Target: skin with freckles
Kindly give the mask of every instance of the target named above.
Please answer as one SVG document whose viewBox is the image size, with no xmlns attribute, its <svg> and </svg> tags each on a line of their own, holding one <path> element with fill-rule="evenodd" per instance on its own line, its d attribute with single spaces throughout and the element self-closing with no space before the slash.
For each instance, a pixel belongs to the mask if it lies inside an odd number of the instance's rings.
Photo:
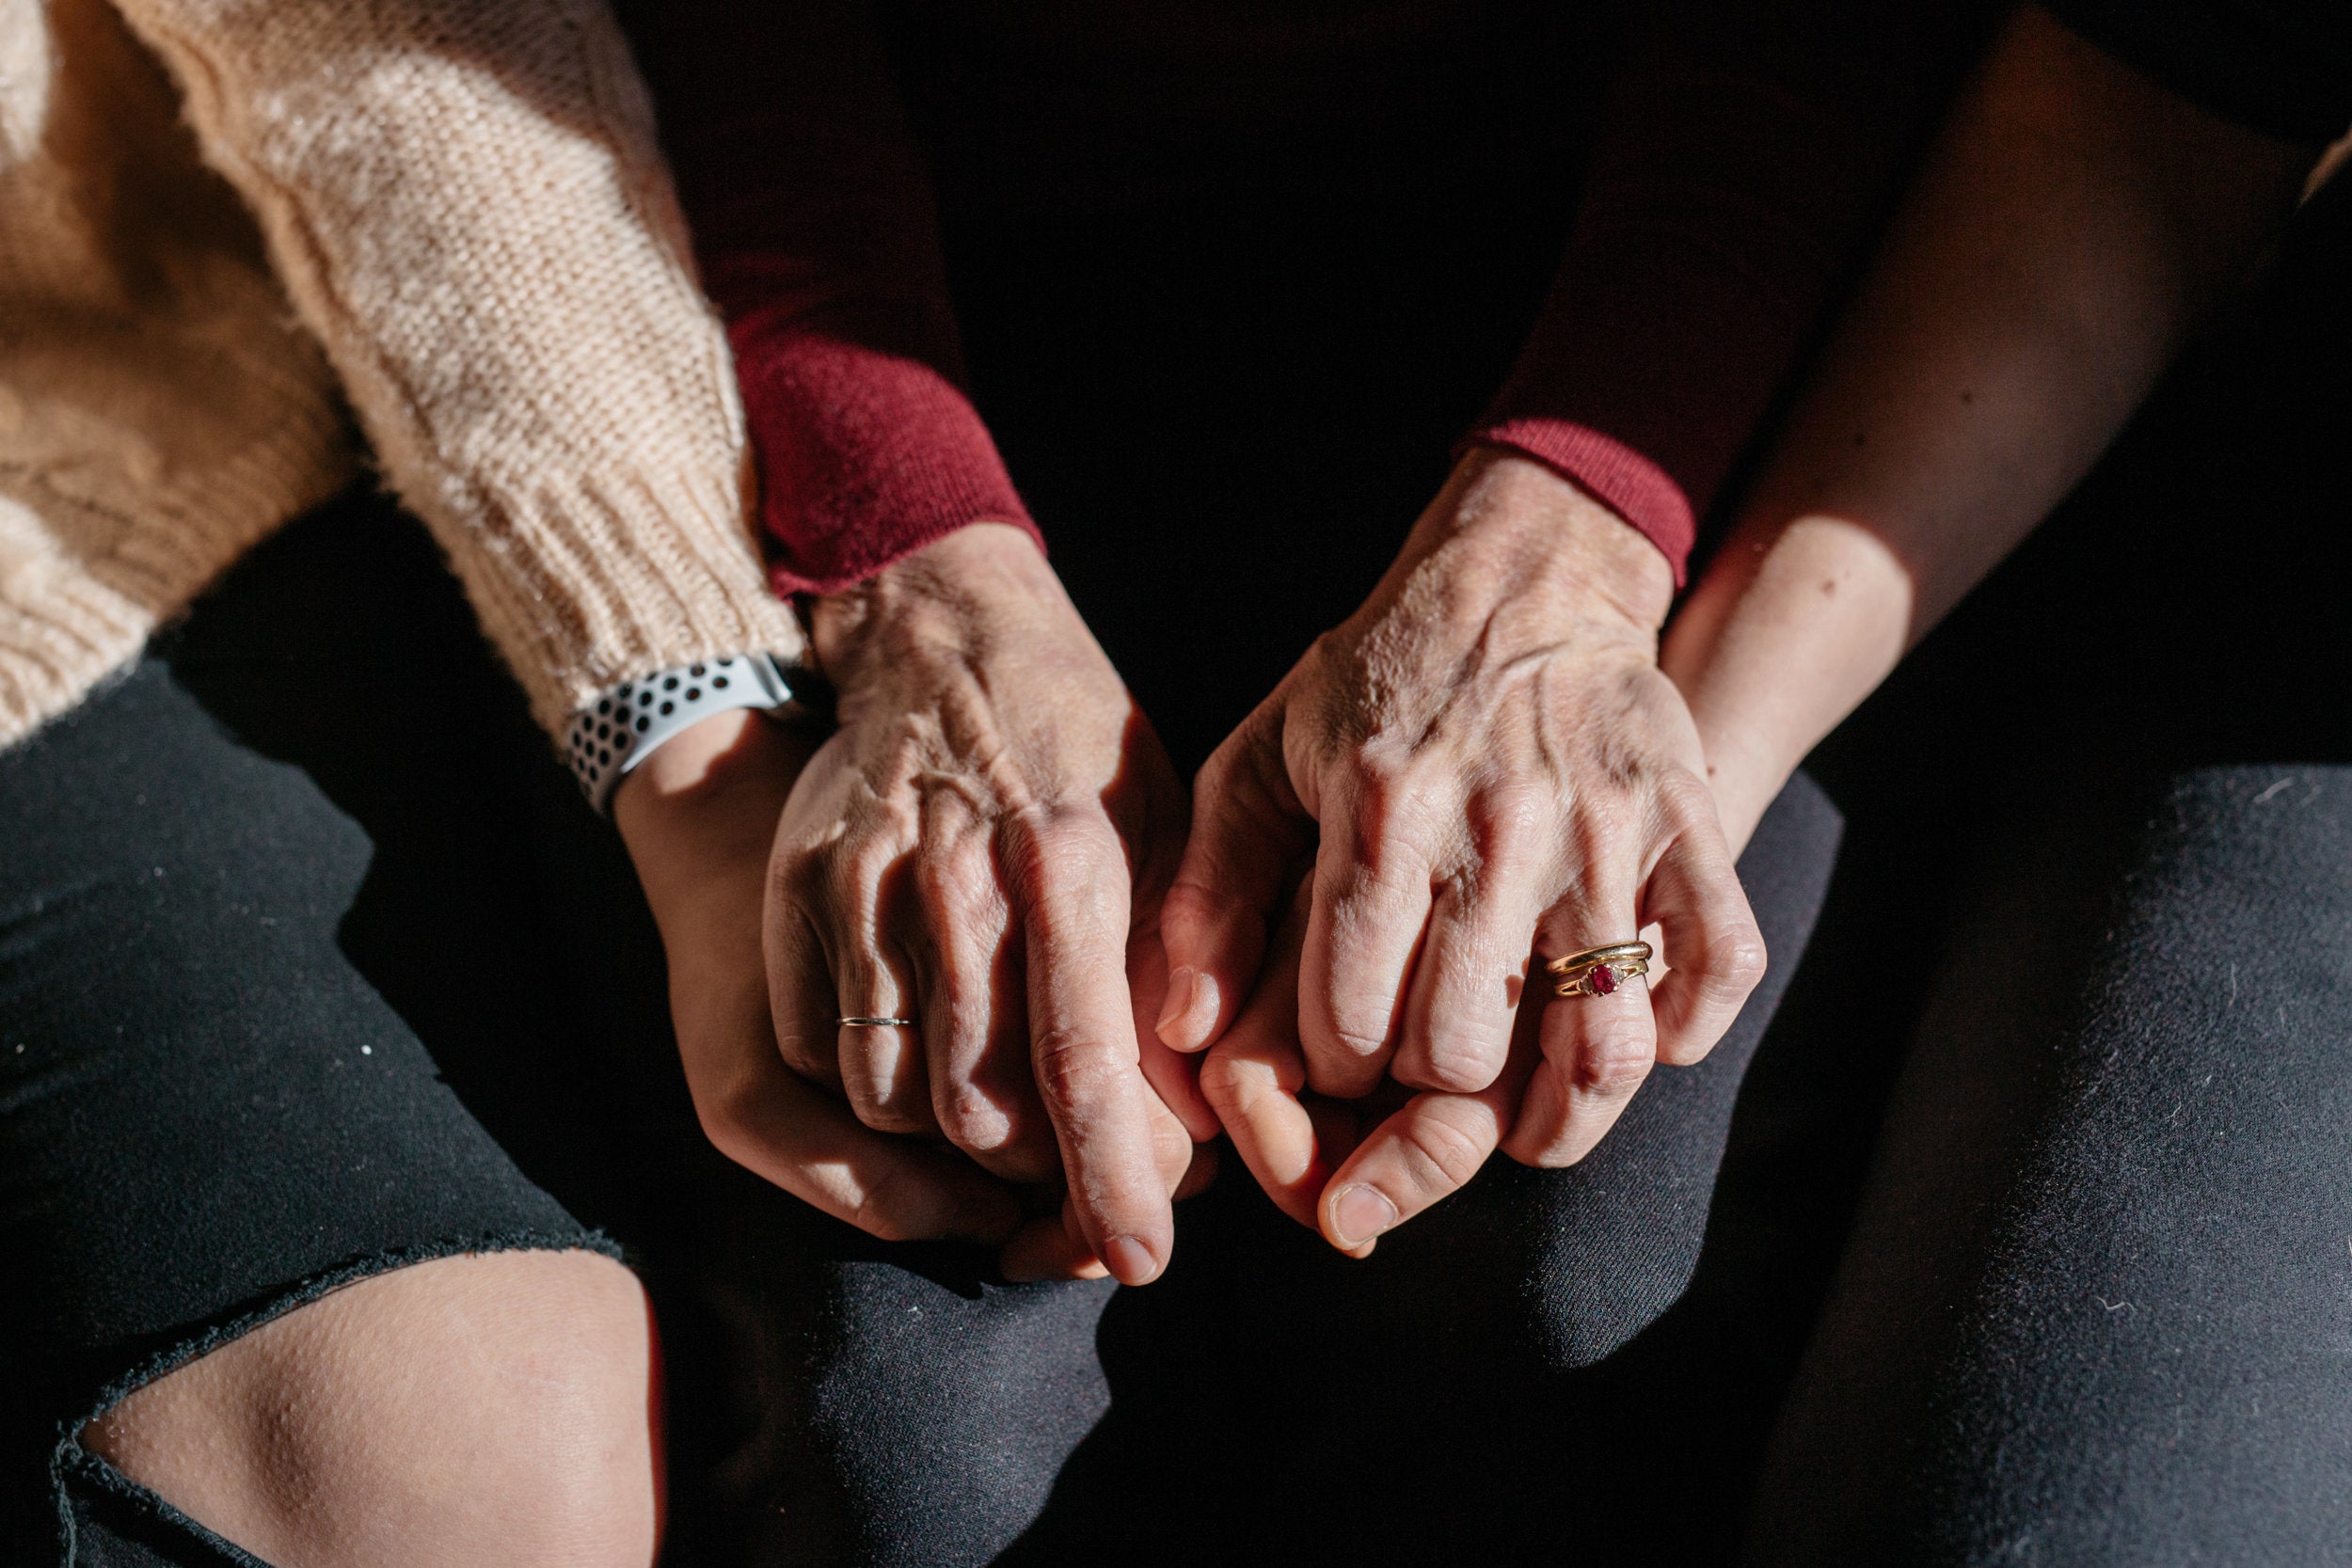
<svg viewBox="0 0 2352 1568">
<path fill-rule="evenodd" d="M 646 1568 L 659 1535 L 659 1400 L 651 1309 L 635 1277 L 613 1260 L 588 1253 L 513 1252 L 442 1259 L 372 1276 L 299 1308 L 135 1391 L 83 1431 L 82 1445 L 211 1529 L 279 1568 L 467 1568 L 489 1562 L 530 1568 Z"/>
<path fill-rule="evenodd" d="M 1158 1029 L 1169 1046 L 1193 1052 L 1215 1040 L 1201 1082 L 1245 1160 L 1279 1203 L 1352 1253 L 1464 1182 L 1498 1147 L 1532 1165 L 1572 1164 L 1606 1133 L 1657 1060 L 1693 1062 L 1714 1045 L 1763 972 L 1763 948 L 1715 819 L 1696 729 L 1656 661 L 1656 635 L 1673 592 L 1670 569 L 1653 546 L 1574 486 L 1530 461 L 1484 450 L 1466 456 L 1362 610 L 1323 639 L 1212 759 L 1197 783 L 1194 830 L 1162 918 L 1172 978 Z M 1539 962 L 1647 930 L 1674 964 L 1655 990 L 1639 980 L 1571 1006 L 1531 1006 L 1549 990 Z M 1346 1105 L 1387 1081 L 1413 1094 L 1378 1120 Z"/>
<path fill-rule="evenodd" d="M 1175 1052 L 1215 1043 L 1199 1085 L 1259 1180 L 1337 1245 L 1367 1251 L 1377 1235 L 1456 1189 L 1498 1148 L 1540 1164 L 1579 1160 L 1613 1123 L 1655 1062 L 1701 1056 L 1736 1013 L 1763 963 L 1730 858 L 1805 752 L 2080 478 L 2212 303 L 2285 218 L 2315 155 L 2229 127 L 2137 77 L 2027 8 L 1963 103 L 1726 544 L 1668 638 L 1665 562 L 1612 513 L 1538 466 L 1489 451 L 1468 455 L 1365 608 L 1324 638 L 1219 751 L 1197 781 L 1194 825 L 1160 911 L 1166 978 L 1148 951 L 1163 846 L 1179 813 L 1129 806 L 1105 833 L 1085 809 L 1049 854 L 1014 835 L 1013 865 L 1041 906 L 1098 956 L 1111 951 L 1118 894 L 1128 903 L 1128 1001 Z M 1004 1017 L 1006 986 L 981 983 L 977 961 L 929 960 L 952 984 L 906 978 L 927 962 L 922 923 L 885 929 L 888 855 L 942 911 L 927 928 L 1009 931 L 1014 923 L 985 896 L 958 906 L 949 886 L 987 891 L 973 843 L 1020 826 L 1035 780 L 1110 782 L 1113 724 L 1133 721 L 1058 593 L 1012 573 L 926 577 L 920 562 L 865 600 L 844 601 L 869 661 L 841 778 L 862 780 L 802 819 L 802 863 L 855 863 L 799 902 L 821 915 L 779 967 L 780 1032 L 809 1082 L 836 1083 L 869 1126 L 927 1132 L 934 1123 L 1015 1177 L 1036 1174 L 1020 1075 L 958 1069 L 992 1060 L 988 1046 L 956 1045 L 937 1068 L 894 1039 L 820 1040 L 824 1010 L 886 1011 L 902 995 L 954 996 L 951 1013 Z M 1201 1101 L 1148 1034 L 1129 1051 L 1110 997 L 1073 1002 L 1077 968 L 1025 995 L 1092 1022 L 1073 1036 L 1117 1067 L 1068 1082 L 1127 1084 L 1138 1069 L 1196 1138 Z M 1146 1201 L 1142 1128 L 1161 1124 L 1114 1093 L 1065 1117 L 1062 1154 L 1126 1149 L 1081 1194 L 1120 1214 L 1158 1214 Z M 1661 947 L 1653 981 L 1579 1000 L 1528 994 L 1530 963 L 1637 931 Z M 1057 906 L 1036 896 L 1066 858 L 1094 896 Z M 992 664 L 990 628 L 1015 627 L 1047 657 Z M 1082 1202 L 1057 1246 L 1100 1250 Z M 990 1025 L 956 1021 L 926 1035 L 969 1041 Z"/>
<path fill-rule="evenodd" d="M 1613 516 L 1536 466 L 1486 452 L 1466 458 L 1365 610 L 1319 643 L 1203 772 L 1193 832 L 1155 743 L 1025 537 L 969 528 L 818 613 L 818 644 L 843 690 L 845 728 L 814 759 L 787 730 L 735 713 L 665 744 L 621 787 L 614 808 L 668 947 L 679 1045 L 703 1123 L 723 1150 L 815 1204 L 885 1237 L 952 1236 L 1003 1244 L 1007 1273 L 1154 1275 L 1168 1258 L 1168 1193 L 1203 1175 L 1190 1149 L 1219 1119 L 1275 1201 L 1352 1254 L 1468 1181 L 1497 1148 L 1534 1164 L 1566 1164 L 1593 1148 L 1657 1060 L 1695 1060 L 1726 1027 L 1762 962 L 1729 860 L 1804 752 L 2087 470 L 2191 327 L 2290 214 L 2314 154 L 2225 126 L 2136 77 L 2028 8 L 2010 24 L 1939 149 L 1724 551 L 1657 659 L 1665 564 Z M 209 1527 L 282 1568 L 649 1563 L 660 1524 L 652 1329 L 642 1291 L 619 1265 L 586 1254 L 514 1253 L 419 1264 L 341 1290 L 147 1386 L 89 1425 L 83 1444 Z M 1550 1000 L 1532 958 L 1625 937 L 1639 926 L 1672 965 L 1607 997 Z M 835 1012 L 919 1016 L 921 1044 L 834 1030 Z"/>
<path fill-rule="evenodd" d="M 1005 1272 L 1021 1278 L 1111 1274 L 1133 1285 L 1157 1276 L 1174 1246 L 1171 1197 L 1216 1125 L 1184 1062 L 1136 1022 L 1156 1010 L 1164 980 L 1155 921 L 1184 826 L 1184 800 L 1158 742 L 1027 534 L 1004 525 L 974 524 L 815 607 L 813 641 L 838 695 L 839 728 L 810 754 L 787 731 L 739 713 L 716 716 L 663 744 L 615 791 L 614 813 L 665 940 L 680 1049 L 703 1125 L 723 1152 L 800 1196 L 885 1239 L 952 1238 L 1001 1245 Z M 840 1026 L 840 1017 L 910 1017 L 912 1027 Z"/>
<path fill-rule="evenodd" d="M 2091 467 L 2215 302 L 2250 270 L 2292 213 L 2317 155 L 2205 115 L 2026 7 L 2004 29 L 1977 85 L 1962 102 L 1724 546 L 1672 627 L 1662 655 L 1705 735 L 1726 829 L 1741 842 L 1804 755 L 1879 684 L 1906 652 L 2046 515 Z"/>
<path fill-rule="evenodd" d="M 2009 24 L 1950 124 L 1726 543 L 1667 636 L 1661 664 L 1690 705 L 1660 732 L 1686 770 L 1702 755 L 1726 855 L 1737 852 L 1806 752 L 1870 692 L 1901 656 L 2086 473 L 2206 310 L 2254 262 L 2292 210 L 2317 151 L 2266 139 L 2202 114 L 2026 7 Z M 1638 1082 L 1645 1058 L 1631 1041 L 1579 1059 L 1578 1069 L 1544 1077 L 1561 1018 L 1613 1030 L 1616 998 L 1522 1001 L 1494 1079 L 1433 1087 L 1400 1049 L 1390 1075 L 1421 1090 L 1389 1117 L 1380 1096 L 1351 1103 L 1317 1098 L 1317 1036 L 1329 1040 L 1311 914 L 1301 884 L 1248 1004 L 1208 1057 L 1201 1081 L 1253 1171 L 1285 1210 L 1359 1256 L 1372 1236 L 1461 1187 L 1498 1146 L 1521 1158 L 1532 1108 Z M 1382 681 L 1362 679 L 1328 711 L 1361 734 L 1360 708 L 1389 700 Z M 1215 1031 L 1226 1002 L 1163 1019 L 1173 1044 Z M 1248 800 L 1279 798 L 1280 773 L 1263 762 L 1225 786 Z M 1194 858 L 1189 852 L 1166 924 L 1191 941 Z M 1576 742 L 1599 755 L 1623 748 L 1602 713 Z M 1588 1136 L 1537 1149 L 1572 1160 L 1593 1146 Z M 1371 1017 L 1391 999 L 1378 989 L 1359 993 Z M 1665 958 L 1688 956 L 1664 920 Z M 1238 853 L 1203 855 L 1204 878 Z M 1502 504 L 1532 516 L 1537 509 L 1521 494 Z"/>
</svg>

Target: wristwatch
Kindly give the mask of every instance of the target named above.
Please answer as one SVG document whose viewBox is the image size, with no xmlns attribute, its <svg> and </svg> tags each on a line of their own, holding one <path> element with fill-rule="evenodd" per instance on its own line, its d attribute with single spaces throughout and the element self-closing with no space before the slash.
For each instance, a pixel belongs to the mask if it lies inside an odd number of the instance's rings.
<svg viewBox="0 0 2352 1568">
<path fill-rule="evenodd" d="M 703 718 L 732 709 L 781 710 L 795 705 L 793 687 L 785 670 L 766 652 L 754 652 L 659 671 L 615 687 L 576 713 L 567 729 L 565 755 L 572 771 L 595 809 L 604 814 L 619 780 L 671 736 Z"/>
</svg>

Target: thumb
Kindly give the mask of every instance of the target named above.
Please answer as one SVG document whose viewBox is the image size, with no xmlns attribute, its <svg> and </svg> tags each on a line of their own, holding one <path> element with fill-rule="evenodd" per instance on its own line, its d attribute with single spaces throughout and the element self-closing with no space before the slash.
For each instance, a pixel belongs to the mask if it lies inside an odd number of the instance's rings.
<svg viewBox="0 0 2352 1568">
<path fill-rule="evenodd" d="M 1219 746 L 1196 779 L 1193 822 L 1180 866 L 1162 908 L 1161 932 L 1168 965 L 1167 995 L 1155 1025 L 1160 1040 L 1179 1052 L 1198 1052 L 1216 1040 L 1236 1015 L 1263 958 L 1270 919 L 1281 896 L 1288 870 L 1312 845 L 1312 825 L 1287 776 L 1281 743 L 1281 709 L 1269 700 Z"/>
</svg>

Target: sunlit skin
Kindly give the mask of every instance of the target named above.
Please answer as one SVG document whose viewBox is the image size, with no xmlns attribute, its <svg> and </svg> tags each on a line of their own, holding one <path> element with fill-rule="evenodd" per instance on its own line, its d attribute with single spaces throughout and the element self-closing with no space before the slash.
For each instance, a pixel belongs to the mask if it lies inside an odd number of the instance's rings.
<svg viewBox="0 0 2352 1568">
<path fill-rule="evenodd" d="M 471 1568 L 486 1561 L 530 1568 L 646 1568 L 657 1553 L 661 1500 L 659 1361 L 653 1318 L 643 1286 L 621 1263 L 586 1252 L 516 1251 L 437 1259 L 372 1276 L 288 1313 L 135 1392 L 83 1431 L 82 1444 L 209 1528 L 282 1568 Z"/>
<path fill-rule="evenodd" d="M 1468 1179 L 1498 1147 L 1534 1165 L 1572 1164 L 1604 1136 L 1657 1061 L 1695 1062 L 1715 1043 L 1761 974 L 1765 957 L 1703 781 L 1704 752 L 1679 695 L 1656 665 L 1656 629 L 1673 595 L 1669 565 L 1650 544 L 1573 486 L 1528 460 L 1485 451 L 1466 456 L 1362 610 L 1319 642 L 1200 775 L 1193 834 L 1162 922 L 1174 980 L 1159 1029 L 1171 1046 L 1208 1052 L 1201 1085 L 1251 1171 L 1285 1209 L 1354 1254 Z M 1625 940 L 1646 927 L 1675 962 L 1654 990 L 1639 980 L 1574 1006 L 1522 1006 L 1550 990 L 1533 958 Z M 1345 1104 L 1387 1082 L 1410 1092 L 1384 1116 Z"/>
<path fill-rule="evenodd" d="M 1962 103 L 1728 541 L 1668 633 L 1662 657 L 1702 728 L 1728 834 L 1740 843 L 1798 763 L 2087 473 L 2218 295 L 2244 277 L 2292 213 L 2315 153 L 2243 131 L 2187 105 L 2027 8 L 2005 30 L 1978 86 Z"/>
<path fill-rule="evenodd" d="M 1727 848 L 1736 853 L 1803 757 L 2085 474 L 2219 294 L 2246 275 L 2292 210 L 2314 154 L 2236 129 L 2183 103 L 2027 8 L 2003 32 L 1981 78 L 1961 104 L 1723 550 L 1664 636 L 1660 663 L 1686 705 Z M 1607 1006 L 1598 999 L 1554 1002 L 1540 991 L 1520 1008 L 1510 1068 L 1475 1095 L 1424 1090 L 1384 1125 L 1375 1101 L 1343 1104 L 1299 1098 L 1308 1072 L 1284 988 L 1297 986 L 1304 934 L 1294 911 L 1242 1022 L 1214 1049 L 1203 1075 L 1240 1150 L 1279 1204 L 1348 1251 L 1370 1250 L 1339 1206 L 1363 1180 L 1369 1149 L 1411 1120 L 1363 1213 L 1406 1218 L 1460 1187 L 1499 1146 L 1513 1154 L 1555 1017 Z M 1657 940 L 1669 965 L 1682 958 L 1670 921 Z"/>
<path fill-rule="evenodd" d="M 740 713 L 715 716 L 663 745 L 617 790 L 613 811 L 665 940 L 680 1052 L 703 1124 L 724 1153 L 811 1203 L 885 1239 L 952 1238 L 999 1245 L 1005 1272 L 1021 1278 L 1111 1274 L 1133 1285 L 1157 1276 L 1174 1247 L 1171 1196 L 1216 1124 L 1182 1063 L 1136 1022 L 1158 1006 L 1156 915 L 1183 838 L 1186 802 L 1163 751 L 1030 538 L 1008 525 L 965 528 L 815 610 L 813 641 L 838 695 L 839 728 L 812 752 L 787 729 Z M 836 1026 L 848 1016 L 915 1018 L 913 1029 Z"/>
<path fill-rule="evenodd" d="M 805 1196 L 884 1234 L 1006 1235 L 1014 1210 L 940 1149 L 941 1134 L 1012 1183 L 1051 1180 L 1057 1158 L 1083 1167 L 1058 1239 L 1033 1218 L 1012 1252 L 1025 1271 L 1093 1272 L 1112 1236 L 1137 1239 L 1136 1281 L 1167 1263 L 1176 1126 L 1204 1137 L 1202 1096 L 1276 1201 L 1351 1253 L 1460 1186 L 1498 1149 L 1534 1164 L 1570 1164 L 1603 1137 L 1656 1061 L 1694 1062 L 1724 1029 L 1764 962 L 1729 863 L 1798 761 L 2088 468 L 2212 300 L 2245 270 L 2291 207 L 2311 155 L 2233 129 L 2178 103 L 2028 9 L 2010 25 L 1957 113 L 1725 547 L 1661 641 L 1672 585 L 1662 558 L 1599 504 L 1534 464 L 1491 451 L 1467 456 L 1364 610 L 1327 636 L 1204 768 L 1176 866 L 1164 762 L 1058 587 L 1010 529 L 971 529 L 816 614 L 820 653 L 846 681 L 845 728 L 797 795 L 781 756 L 768 792 L 793 800 L 766 911 L 774 1049 L 801 1083 L 768 1090 L 850 1145 L 812 1164 L 785 1116 L 755 1138 L 722 1121 L 723 1147 Z M 992 990 L 991 959 L 1011 937 L 1004 830 L 1046 796 L 1086 826 L 1051 855 L 1016 855 L 1033 909 L 1073 896 L 1089 960 L 1032 970 L 1021 998 Z M 1525 982 L 1534 960 L 1638 931 L 1661 949 L 1652 979 L 1563 1005 Z M 1088 1108 L 1041 1118 L 1031 1096 L 1038 1039 L 1081 1042 Z M 922 997 L 924 1041 L 831 1034 L 836 1013 L 885 1011 Z M 636 805 L 665 772 L 660 752 L 619 808 L 650 887 L 665 880 Z M 752 1059 L 750 982 L 739 975 L 734 1059 Z M 1203 1060 L 1200 1087 L 1153 1050 L 1153 1037 Z M 1039 1014 L 1087 1021 L 1028 1037 L 1016 1021 Z M 916 890 L 888 923 L 890 876 Z M 977 921 L 977 942 L 937 937 Z"/>
<path fill-rule="evenodd" d="M 1149 730 L 1030 542 L 1007 527 L 968 528 L 816 610 L 817 646 L 843 693 L 844 729 L 812 755 L 792 731 L 740 713 L 718 716 L 665 745 L 621 787 L 614 810 L 669 950 L 679 1046 L 705 1127 L 730 1156 L 818 1206 L 885 1237 L 958 1237 L 996 1245 L 1009 1275 L 1156 1276 L 1172 1256 L 1170 1195 L 1205 1175 L 1193 1146 L 1222 1125 L 1277 1203 L 1352 1254 L 1460 1186 L 1497 1150 L 1540 1164 L 1581 1158 L 1658 1060 L 1694 1060 L 1721 1032 L 1761 963 L 1728 863 L 1800 759 L 2084 474 L 2216 298 L 2247 272 L 2291 212 L 2316 153 L 2233 129 L 2176 101 L 2026 8 L 2010 24 L 1939 145 L 1714 565 L 1659 642 L 1671 586 L 1651 546 L 1568 484 L 1530 464 L 1483 453 L 1465 460 L 1366 609 L 1321 642 L 1205 769 L 1190 814 Z M 159 1380 L 91 1424 L 84 1442 L 204 1523 L 286 1562 L 648 1562 L 660 1522 L 654 1335 L 641 1288 L 617 1264 L 583 1254 L 519 1253 L 421 1265 L 350 1287 Z M 1657 985 L 1557 1003 L 1529 975 L 1533 957 L 1623 937 L 1637 924 L 1664 950 Z M 836 1015 L 917 1011 L 921 1045 L 834 1030 Z M 1018 995 L 998 984 L 1013 942 L 1027 961 Z"/>
</svg>

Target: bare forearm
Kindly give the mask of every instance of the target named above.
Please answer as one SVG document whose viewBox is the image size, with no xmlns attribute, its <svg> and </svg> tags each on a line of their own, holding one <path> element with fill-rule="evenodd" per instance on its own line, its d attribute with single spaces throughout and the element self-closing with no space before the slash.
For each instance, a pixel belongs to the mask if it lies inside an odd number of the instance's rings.
<svg viewBox="0 0 2352 1568">
<path fill-rule="evenodd" d="M 1663 655 L 1705 736 L 1728 831 L 1740 842 L 1798 760 L 1883 679 L 1899 658 L 2067 493 L 2122 425 L 2203 311 L 2247 269 L 2291 209 L 2310 154 L 2225 124 L 2190 107 L 2027 8 L 2004 30 L 1982 78 L 1963 100 L 1729 541 L 1670 634 Z"/>
</svg>

